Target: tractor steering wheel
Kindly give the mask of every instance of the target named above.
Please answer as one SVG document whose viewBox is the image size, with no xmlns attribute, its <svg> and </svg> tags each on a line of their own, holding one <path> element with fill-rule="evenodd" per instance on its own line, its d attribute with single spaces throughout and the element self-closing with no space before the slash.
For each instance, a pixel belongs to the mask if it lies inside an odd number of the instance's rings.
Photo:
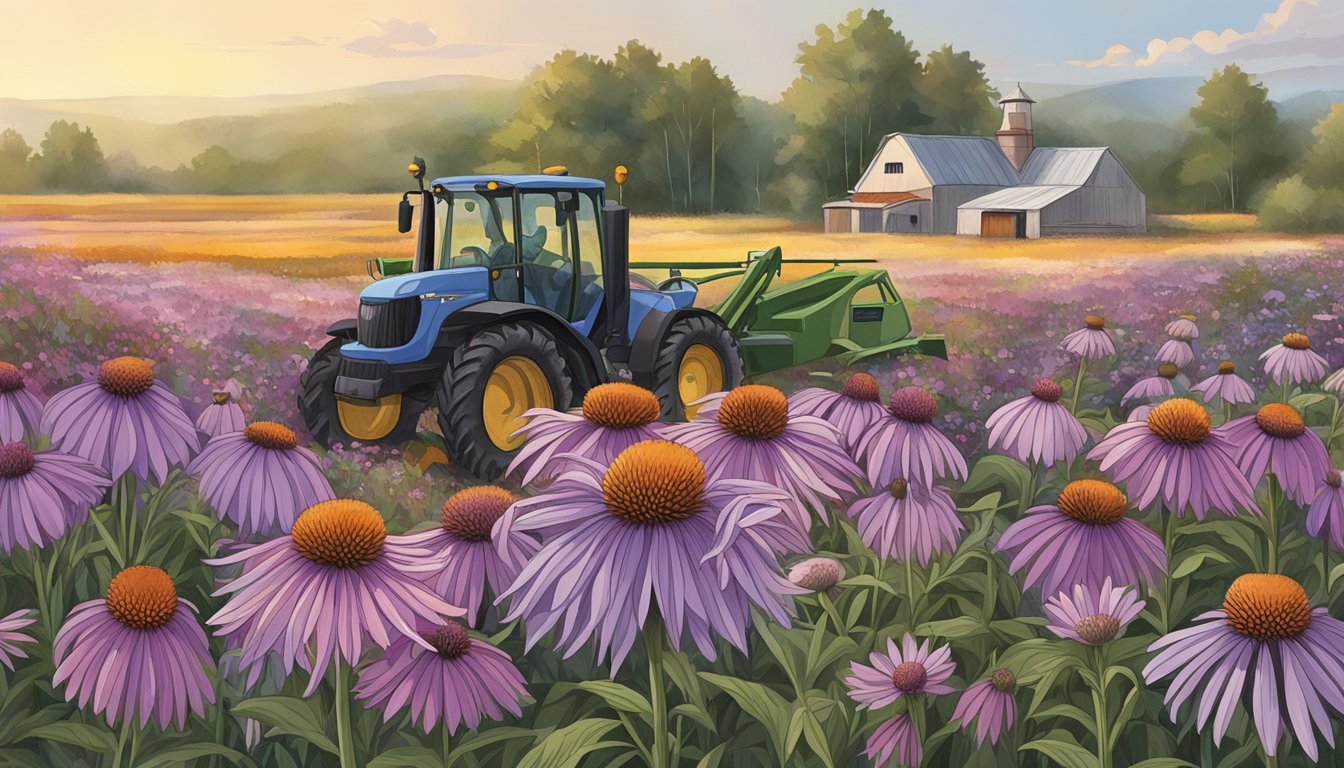
<svg viewBox="0 0 1344 768">
<path fill-rule="evenodd" d="M 455 267 L 460 266 L 484 266 L 487 256 L 486 250 L 477 246 L 465 246 L 460 251 L 458 255 L 452 259 L 451 265 Z"/>
</svg>

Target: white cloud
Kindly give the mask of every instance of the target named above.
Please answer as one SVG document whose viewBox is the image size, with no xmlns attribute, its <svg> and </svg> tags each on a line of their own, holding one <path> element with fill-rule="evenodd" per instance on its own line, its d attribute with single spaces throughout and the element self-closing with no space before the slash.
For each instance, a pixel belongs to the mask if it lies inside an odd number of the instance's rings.
<svg viewBox="0 0 1344 768">
<path fill-rule="evenodd" d="M 1117 67 L 1186 69 L 1235 60 L 1270 59 L 1291 64 L 1317 64 L 1328 61 L 1344 61 L 1344 3 L 1334 0 L 1283 0 L 1276 10 L 1262 15 L 1253 30 L 1244 32 L 1228 28 L 1219 32 L 1207 29 L 1190 35 L 1164 39 L 1158 38 L 1147 42 L 1143 57 L 1135 57 L 1126 45 L 1114 44 L 1098 59 L 1068 61 L 1071 66 L 1082 68 Z"/>
</svg>

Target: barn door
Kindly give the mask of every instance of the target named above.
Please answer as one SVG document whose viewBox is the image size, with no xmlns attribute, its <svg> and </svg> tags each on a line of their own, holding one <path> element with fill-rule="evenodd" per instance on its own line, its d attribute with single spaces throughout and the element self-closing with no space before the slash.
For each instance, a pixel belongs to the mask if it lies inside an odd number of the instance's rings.
<svg viewBox="0 0 1344 768">
<path fill-rule="evenodd" d="M 831 208 L 825 209 L 826 223 L 825 231 L 831 233 L 847 233 L 851 231 L 851 210 L 844 208 Z"/>
<path fill-rule="evenodd" d="M 981 226 L 981 236 L 987 238 L 1019 238 L 1025 236 L 1025 214 L 1018 212 L 994 212 L 986 211 L 982 213 Z"/>
</svg>

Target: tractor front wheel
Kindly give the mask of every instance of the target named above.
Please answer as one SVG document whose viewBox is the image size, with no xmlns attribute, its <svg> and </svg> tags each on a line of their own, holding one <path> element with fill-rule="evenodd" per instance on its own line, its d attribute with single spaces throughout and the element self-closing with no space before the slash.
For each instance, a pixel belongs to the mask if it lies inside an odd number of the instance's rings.
<svg viewBox="0 0 1344 768">
<path fill-rule="evenodd" d="M 743 365 L 738 343 L 726 326 L 716 319 L 705 315 L 692 315 L 674 321 L 661 342 L 652 375 L 651 388 L 661 401 L 663 419 L 678 421 L 694 417 L 696 408 L 692 403 L 710 394 L 731 389 L 742 383 Z"/>
<path fill-rule="evenodd" d="M 301 375 L 297 407 L 312 437 L 324 446 L 360 442 L 372 444 L 402 444 L 414 437 L 419 414 L 424 406 L 424 398 L 417 399 L 394 395 L 375 405 L 340 400 L 334 393 L 334 385 L 340 364 L 340 348 L 349 341 L 341 338 L 332 338 L 313 355 L 306 370 Z"/>
<path fill-rule="evenodd" d="M 568 409 L 572 400 L 572 385 L 556 342 L 549 332 L 531 323 L 522 322 L 483 329 L 464 339 L 454 350 L 438 388 L 439 421 L 448 455 L 461 468 L 482 479 L 492 480 L 502 475 L 524 440 L 513 433 L 525 424 L 522 415 L 532 408 Z"/>
</svg>

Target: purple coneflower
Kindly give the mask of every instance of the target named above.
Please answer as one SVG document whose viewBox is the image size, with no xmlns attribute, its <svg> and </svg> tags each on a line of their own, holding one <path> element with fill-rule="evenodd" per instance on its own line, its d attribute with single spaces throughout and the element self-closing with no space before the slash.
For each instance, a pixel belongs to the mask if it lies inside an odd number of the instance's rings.
<svg viewBox="0 0 1344 768">
<path fill-rule="evenodd" d="M 1236 447 L 1219 429 L 1212 429 L 1208 412 L 1194 400 L 1178 398 L 1158 404 L 1143 421 L 1122 423 L 1111 429 L 1102 441 L 1089 452 L 1088 458 L 1100 461 L 1100 469 L 1128 488 L 1132 499 L 1137 495 L 1139 508 L 1144 508 L 1160 497 L 1167 510 L 1181 517 L 1189 511 L 1202 520 L 1210 510 L 1230 515 L 1240 510 L 1256 510 L 1254 492 L 1233 458 Z"/>
<path fill-rule="evenodd" d="M 944 683 L 955 672 L 955 664 L 951 659 L 949 646 L 945 645 L 933 650 L 929 639 L 917 644 L 915 637 L 906 633 L 899 648 L 891 637 L 887 641 L 887 653 L 872 652 L 869 658 L 872 667 L 856 661 L 851 663 L 851 673 L 844 681 L 851 699 L 858 703 L 860 709 L 881 709 L 902 697 L 923 694 L 937 695 L 951 693 L 954 689 Z"/>
<path fill-rule="evenodd" d="M 1049 623 L 1047 628 L 1059 637 L 1090 646 L 1101 646 L 1123 635 L 1125 629 L 1139 614 L 1147 603 L 1139 599 L 1132 588 L 1125 585 L 1114 587 L 1108 578 L 1097 587 L 1074 586 L 1072 596 L 1062 590 L 1047 600 L 1043 608 Z"/>
<path fill-rule="evenodd" d="M 1016 677 L 1009 669 L 998 669 L 987 678 L 974 683 L 964 691 L 955 708 L 953 719 L 960 721 L 962 730 L 970 735 L 973 722 L 975 726 L 974 738 L 977 746 L 982 746 L 987 740 L 993 745 L 1012 724 L 1015 717 L 1015 693 L 1017 682 Z"/>
<path fill-rule="evenodd" d="M 1327 361 L 1320 355 L 1311 349 L 1309 337 L 1305 334 L 1294 332 L 1283 336 L 1281 343 L 1265 351 L 1259 358 L 1264 361 L 1265 370 L 1272 381 L 1283 384 L 1285 390 L 1295 384 L 1316 381 L 1325 376 L 1328 369 Z"/>
<path fill-rule="evenodd" d="M 1328 376 L 1322 383 L 1322 387 L 1326 390 L 1340 397 L 1344 397 L 1344 368 L 1341 368 Z"/>
<path fill-rule="evenodd" d="M 614 676 L 655 608 L 674 647 L 680 647 L 687 632 L 701 653 L 711 660 L 717 656 L 712 634 L 719 634 L 745 653 L 751 608 L 758 608 L 779 624 L 788 624 L 793 595 L 805 593 L 782 576 L 776 553 L 809 551 L 811 545 L 786 516 L 786 494 L 763 483 L 711 476 L 693 450 L 667 441 L 650 439 L 625 449 L 607 468 L 574 456 L 578 469 L 560 476 L 541 494 L 516 502 L 496 525 L 495 537 L 531 532 L 542 534 L 542 548 L 525 566 L 505 596 L 512 601 L 507 619 L 525 618 L 529 648 L 555 627 L 558 649 L 566 658 L 595 638 L 598 661 L 609 656 Z"/>
<path fill-rule="evenodd" d="M 1165 324 L 1164 331 L 1171 338 L 1188 342 L 1199 338 L 1200 334 L 1196 321 L 1196 315 L 1190 314 L 1183 314 Z"/>
<path fill-rule="evenodd" d="M 902 561 L 917 559 L 921 566 L 926 566 L 935 554 L 954 550 L 964 529 L 950 494 L 938 485 L 928 488 L 897 478 L 872 496 L 859 499 L 848 508 L 848 515 L 855 520 L 860 538 L 880 557 Z"/>
<path fill-rule="evenodd" d="M 15 669 L 13 662 L 15 658 L 27 658 L 27 653 L 19 646 L 37 641 L 23 630 L 35 623 L 35 619 L 31 617 L 32 611 L 24 609 L 14 612 L 0 619 L 0 663 L 12 671 Z"/>
<path fill-rule="evenodd" d="M 791 415 L 813 416 L 827 421 L 839 430 L 842 444 L 848 452 L 855 452 L 863 433 L 885 416 L 886 411 L 881 402 L 880 388 L 876 379 L 867 373 L 857 372 L 850 375 L 839 392 L 819 387 L 811 387 L 800 390 L 788 398 Z"/>
<path fill-rule="evenodd" d="M 886 765 L 888 760 L 894 760 L 892 765 L 907 768 L 916 768 L 922 762 L 922 747 L 919 741 L 919 736 L 908 713 L 901 713 L 883 721 L 866 740 L 865 753 L 873 762 L 876 767 Z"/>
<path fill-rule="evenodd" d="M 70 613 L 54 640 L 55 687 L 66 686 L 64 697 L 82 708 L 92 702 L 94 715 L 104 714 L 109 725 L 116 726 L 123 716 L 143 729 L 152 718 L 160 729 L 185 729 L 189 714 L 203 715 L 216 697 L 207 671 L 214 668 L 206 637 L 195 616 L 195 606 L 178 596 L 171 578 L 164 570 L 153 566 L 137 565 L 124 569 L 110 581 L 105 599 L 96 599 L 79 604 Z"/>
<path fill-rule="evenodd" d="M 411 724 L 419 723 L 427 735 L 441 723 L 452 736 L 462 724 L 474 731 L 484 718 L 500 720 L 506 711 L 518 717 L 521 713 L 519 698 L 526 694 L 525 680 L 507 654 L 485 641 L 472 637 L 460 622 L 450 621 L 419 635 L 428 648 L 405 637 L 394 639 L 381 657 L 361 669 L 355 689 L 357 698 L 382 711 L 385 724 L 409 704 Z"/>
<path fill-rule="evenodd" d="M 312 451 L 299 445 L 296 433 L 284 425 L 265 421 L 252 423 L 242 430 L 217 436 L 209 441 L 204 449 L 188 467 L 188 472 L 198 475 L 200 495 L 223 517 L 238 526 L 238 535 L 244 539 L 256 534 L 270 535 L 289 530 L 300 512 L 319 502 L 333 499 L 335 495 L 323 472 L 320 461 Z"/>
<path fill-rule="evenodd" d="M 986 423 L 989 434 L 989 448 L 1004 451 L 1024 463 L 1038 462 L 1045 465 L 1051 465 L 1058 461 L 1071 462 L 1078 454 L 1087 439 L 1087 431 L 1068 407 L 1059 402 L 1062 392 L 1060 385 L 1055 380 L 1042 378 L 1033 384 L 1029 396 L 1012 401 L 1002 406 L 991 415 Z"/>
<path fill-rule="evenodd" d="M 151 364 L 137 357 L 119 357 L 101 363 L 96 381 L 83 383 L 62 391 L 49 400 L 43 411 L 42 431 L 50 435 L 54 446 L 60 450 L 79 456 L 103 468 L 115 480 L 130 470 L 137 479 L 161 482 L 173 467 L 185 465 L 199 448 L 199 433 L 183 410 L 180 399 L 154 378 Z"/>
<path fill-rule="evenodd" d="M 1191 387 L 1192 391 L 1201 392 L 1205 403 L 1211 403 L 1217 400 L 1230 405 L 1236 405 L 1256 402 L 1257 397 L 1253 388 L 1236 373 L 1235 363 L 1231 361 L 1221 361 L 1218 366 L 1217 373 L 1199 382 Z"/>
<path fill-rule="evenodd" d="M 1066 335 L 1059 346 L 1084 360 L 1096 360 L 1115 355 L 1115 346 L 1106 327 L 1106 323 L 1103 317 L 1093 314 L 1085 316 L 1085 326 Z"/>
<path fill-rule="evenodd" d="M 553 479 L 572 467 L 563 456 L 572 454 L 586 457 L 603 465 L 608 464 L 624 449 L 640 441 L 662 437 L 664 426 L 658 423 L 661 407 L 657 398 L 651 391 L 630 383 L 614 382 L 593 387 L 584 397 L 581 409 L 569 413 L 547 409 L 534 409 L 523 415 L 528 422 L 516 433 L 525 437 L 525 442 L 508 469 L 510 476 L 520 476 L 521 485 L 528 485 L 537 480 Z"/>
<path fill-rule="evenodd" d="M 62 537 L 69 528 L 87 520 L 90 509 L 103 495 L 110 481 L 101 469 L 80 458 L 56 451 L 34 452 L 25 442 L 0 443 L 0 547 L 6 555 L 17 549 L 33 550 L 44 546 Z"/>
<path fill-rule="evenodd" d="M 1196 354 L 1190 342 L 1177 339 L 1169 339 L 1163 343 L 1155 356 L 1155 360 L 1160 364 L 1170 364 L 1179 369 L 1183 369 L 1195 360 Z"/>
<path fill-rule="evenodd" d="M 1325 474 L 1317 495 L 1309 507 L 1306 526 L 1310 535 L 1324 539 L 1328 538 L 1336 548 L 1344 550 L 1344 489 L 1339 469 L 1331 468 Z"/>
<path fill-rule="evenodd" d="M 1270 403 L 1261 407 L 1256 414 L 1237 419 L 1222 427 L 1226 437 L 1237 446 L 1236 461 L 1252 486 L 1257 486 L 1267 473 L 1272 471 L 1288 497 L 1300 505 L 1308 505 L 1314 496 L 1319 482 L 1329 468 L 1329 456 L 1323 441 L 1315 432 L 1307 428 L 1299 412 L 1293 407 L 1284 403 Z"/>
<path fill-rule="evenodd" d="M 1178 374 L 1178 368 L 1170 362 L 1159 364 L 1156 375 L 1139 380 L 1123 395 L 1121 401 L 1122 406 L 1134 400 L 1142 400 L 1164 398 L 1176 394 L 1172 381 Z"/>
<path fill-rule="evenodd" d="M 196 421 L 196 428 L 210 438 L 243 430 L 246 424 L 243 412 L 237 401 L 241 393 L 241 389 L 236 381 L 230 380 L 212 393 L 212 402 L 203 409 Z"/>
<path fill-rule="evenodd" d="M 438 569 L 429 575 L 426 583 L 450 604 L 465 607 L 468 621 L 477 625 L 487 586 L 494 597 L 509 589 L 523 564 L 536 553 L 540 545 L 532 536 L 515 532 L 502 533 L 498 541 L 492 539 L 492 530 L 495 524 L 520 497 L 503 488 L 488 485 L 462 489 L 451 496 L 442 505 L 439 525 L 429 530 L 406 537 L 407 544 L 432 550 L 440 565 Z"/>
<path fill-rule="evenodd" d="M 1302 585 L 1290 578 L 1279 574 L 1246 574 L 1236 579 L 1227 591 L 1221 608 L 1199 615 L 1194 626 L 1167 634 L 1148 648 L 1157 654 L 1142 671 L 1149 685 L 1166 676 L 1173 678 L 1164 700 L 1174 720 L 1185 700 L 1197 695 L 1196 728 L 1202 732 L 1212 716 L 1214 744 L 1219 745 L 1240 703 L 1247 702 L 1265 755 L 1274 757 L 1287 720 L 1306 754 L 1315 762 L 1318 752 L 1313 724 L 1332 747 L 1334 743 L 1329 711 L 1344 712 L 1344 699 L 1339 686 L 1344 677 L 1344 623 L 1330 616 L 1324 608 L 1312 609 Z"/>
<path fill-rule="evenodd" d="M 996 548 L 1011 555 L 1010 571 L 1024 571 L 1025 587 L 1040 586 L 1043 595 L 1051 595 L 1074 585 L 1097 586 L 1109 581 L 1124 585 L 1155 584 L 1168 569 L 1163 541 L 1154 532 L 1140 522 L 1126 517 L 1128 501 L 1123 491 L 1112 483 L 1093 479 L 1081 479 L 1070 482 L 1062 489 L 1055 504 L 1034 507 L 1005 530 Z"/>
<path fill-rule="evenodd" d="M 788 572 L 787 577 L 790 582 L 803 589 L 815 593 L 826 592 L 834 588 L 845 576 L 844 568 L 838 560 L 830 557 L 812 557 L 804 560 L 792 566 Z"/>
<path fill-rule="evenodd" d="M 786 396 L 777 388 L 761 385 L 742 385 L 727 393 L 716 393 L 702 400 L 694 421 L 667 426 L 666 438 L 690 448 L 699 456 L 709 474 L 724 479 L 759 481 L 779 488 L 792 498 L 785 506 L 796 525 L 805 532 L 811 525 L 805 504 L 827 520 L 827 502 L 836 501 L 853 492 L 856 479 L 863 473 L 840 443 L 840 433 L 831 424 L 812 416 L 790 415 Z"/>
<path fill-rule="evenodd" d="M 288 675 L 296 662 L 311 675 L 305 697 L 315 692 L 332 660 L 354 666 L 370 644 L 386 649 L 396 635 L 408 636 L 426 648 L 431 648 L 415 631 L 416 622 L 434 623 L 464 614 L 464 609 L 446 603 L 422 584 L 426 577 L 440 566 L 430 549 L 408 545 L 405 537 L 387 535 L 382 514 L 366 503 L 346 498 L 316 503 L 298 516 L 289 534 L 206 563 L 213 566 L 243 565 L 243 572 L 213 593 L 229 596 L 227 604 L 207 622 L 219 628 L 215 634 L 231 638 L 241 649 L 240 668 L 253 668 L 274 652 Z"/>
<path fill-rule="evenodd" d="M 0 362 L 0 443 L 17 442 L 28 442 L 36 439 L 39 433 L 42 408 L 42 404 L 34 394 L 26 389 L 25 381 L 19 368 L 7 362 Z"/>
<path fill-rule="evenodd" d="M 888 412 L 882 421 L 866 432 L 860 441 L 858 452 L 867 463 L 868 479 L 871 487 L 888 486 L 899 477 L 928 488 L 936 479 L 949 478 L 964 480 L 968 474 L 965 460 L 952 442 L 931 424 L 938 414 L 938 405 L 935 396 L 923 387 L 911 386 L 897 390 L 892 396 Z"/>
</svg>

